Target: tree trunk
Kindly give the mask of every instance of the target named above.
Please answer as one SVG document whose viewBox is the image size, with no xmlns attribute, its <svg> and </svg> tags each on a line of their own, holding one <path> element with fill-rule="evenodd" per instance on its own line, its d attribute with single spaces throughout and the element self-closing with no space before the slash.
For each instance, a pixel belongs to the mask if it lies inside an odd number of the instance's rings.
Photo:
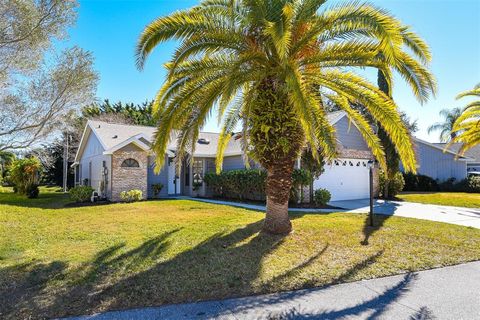
<svg viewBox="0 0 480 320">
<path fill-rule="evenodd" d="M 388 199 L 389 197 L 389 181 L 390 183 L 388 176 L 387 178 L 387 174 L 384 175 L 386 176 L 385 179 L 383 194 L 383 198 L 385 199 Z"/>
<path fill-rule="evenodd" d="M 288 213 L 288 206 L 290 190 L 292 185 L 292 176 L 294 161 L 289 160 L 285 160 L 275 166 L 271 166 L 267 168 L 266 191 L 266 216 L 263 227 L 263 231 L 274 234 L 285 234 L 291 232 L 292 228 Z"/>
</svg>

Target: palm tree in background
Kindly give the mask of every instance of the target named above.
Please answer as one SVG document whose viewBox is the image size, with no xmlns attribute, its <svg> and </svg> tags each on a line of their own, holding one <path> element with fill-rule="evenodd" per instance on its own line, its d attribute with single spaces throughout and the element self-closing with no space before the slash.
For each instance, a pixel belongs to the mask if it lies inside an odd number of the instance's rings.
<svg viewBox="0 0 480 320">
<path fill-rule="evenodd" d="M 462 154 L 469 149 L 479 144 L 480 144 L 480 100 L 475 100 L 466 106 L 460 116 L 455 121 L 452 131 L 455 135 L 452 140 L 452 142 L 460 142 L 462 145 L 459 151 Z M 469 96 L 480 98 L 480 83 L 475 86 L 473 90 L 469 90 L 461 93 L 455 98 L 459 99 Z"/>
<path fill-rule="evenodd" d="M 408 132 L 393 100 L 354 70 L 369 67 L 382 70 L 388 84 L 392 85 L 392 70 L 400 73 L 420 100 L 426 100 L 435 89 L 435 81 L 424 63 L 430 59 L 428 47 L 419 37 L 384 10 L 367 4 L 351 3 L 335 5 L 323 11 L 324 0 L 206 0 L 193 8 L 176 12 L 156 20 L 145 28 L 138 41 L 136 52 L 138 69 L 142 69 L 148 56 L 160 43 L 173 39 L 181 40 L 170 62 L 165 65 L 168 73 L 166 81 L 156 96 L 153 108 L 159 122 L 153 148 L 157 155 L 156 170 L 161 169 L 166 148 L 174 132 L 177 145 L 177 162 L 194 151 L 199 132 L 215 110 L 222 125 L 217 156 L 217 170 L 221 170 L 223 153 L 234 130 L 241 125 L 244 153 L 260 163 L 267 171 L 266 191 L 267 207 L 263 230 L 272 233 L 286 233 L 292 229 L 288 214 L 288 202 L 294 163 L 308 143 L 315 158 L 331 159 L 337 156 L 335 131 L 328 121 L 326 107 L 333 103 L 346 112 L 351 121 L 355 123 L 381 166 L 385 168 L 385 154 L 379 139 L 364 115 L 350 106 L 354 103 L 361 104 L 386 133 L 395 147 L 406 170 L 415 171 L 416 162 Z"/>
<path fill-rule="evenodd" d="M 439 113 L 444 119 L 444 121 L 436 123 L 428 127 L 428 132 L 429 134 L 435 131 L 440 131 L 440 142 L 448 142 L 456 137 L 456 133 L 453 129 L 455 123 L 462 113 L 463 109 L 458 107 L 451 109 L 442 109 Z"/>
</svg>

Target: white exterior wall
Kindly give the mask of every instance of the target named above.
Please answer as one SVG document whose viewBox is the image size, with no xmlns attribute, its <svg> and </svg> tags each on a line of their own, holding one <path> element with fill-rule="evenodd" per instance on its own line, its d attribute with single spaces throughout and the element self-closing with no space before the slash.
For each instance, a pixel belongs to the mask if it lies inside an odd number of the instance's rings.
<svg viewBox="0 0 480 320">
<path fill-rule="evenodd" d="M 110 197 L 111 189 L 111 155 L 103 155 L 104 149 L 95 135 L 92 132 L 89 136 L 86 144 L 81 158 L 79 162 L 80 170 L 80 183 L 83 184 L 83 179 L 90 179 L 89 183 L 96 191 L 100 191 L 99 189 L 100 183 L 102 180 L 102 173 L 103 161 L 105 161 L 108 172 L 107 197 Z M 90 164 L 91 162 L 91 173 L 89 173 Z"/>
</svg>

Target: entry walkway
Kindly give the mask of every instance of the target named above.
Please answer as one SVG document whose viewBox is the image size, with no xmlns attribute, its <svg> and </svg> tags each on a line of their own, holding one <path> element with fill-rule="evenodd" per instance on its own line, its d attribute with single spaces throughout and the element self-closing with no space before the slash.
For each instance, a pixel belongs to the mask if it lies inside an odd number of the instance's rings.
<svg viewBox="0 0 480 320">
<path fill-rule="evenodd" d="M 252 319 L 399 319 L 480 319 L 480 296 L 477 291 L 480 286 L 480 261 L 466 264 L 382 278 L 361 281 L 320 288 L 225 300 L 163 306 L 105 313 L 74 318 L 69 320 L 133 320 L 148 319 L 152 320 L 167 319 L 177 320 L 182 319 L 224 319 L 229 320 Z"/>
</svg>

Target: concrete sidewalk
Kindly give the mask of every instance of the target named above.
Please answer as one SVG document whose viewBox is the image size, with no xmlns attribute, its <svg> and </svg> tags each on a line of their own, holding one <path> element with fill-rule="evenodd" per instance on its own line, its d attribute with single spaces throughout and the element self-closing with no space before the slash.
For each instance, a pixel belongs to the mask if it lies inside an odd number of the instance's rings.
<svg viewBox="0 0 480 320">
<path fill-rule="evenodd" d="M 389 277 L 368 280 L 320 288 L 226 300 L 173 305 L 114 312 L 74 318 L 70 319 L 82 320 L 93 319 L 97 320 L 184 319 L 360 319 L 480 319 L 480 261 L 461 265 Z"/>
</svg>

